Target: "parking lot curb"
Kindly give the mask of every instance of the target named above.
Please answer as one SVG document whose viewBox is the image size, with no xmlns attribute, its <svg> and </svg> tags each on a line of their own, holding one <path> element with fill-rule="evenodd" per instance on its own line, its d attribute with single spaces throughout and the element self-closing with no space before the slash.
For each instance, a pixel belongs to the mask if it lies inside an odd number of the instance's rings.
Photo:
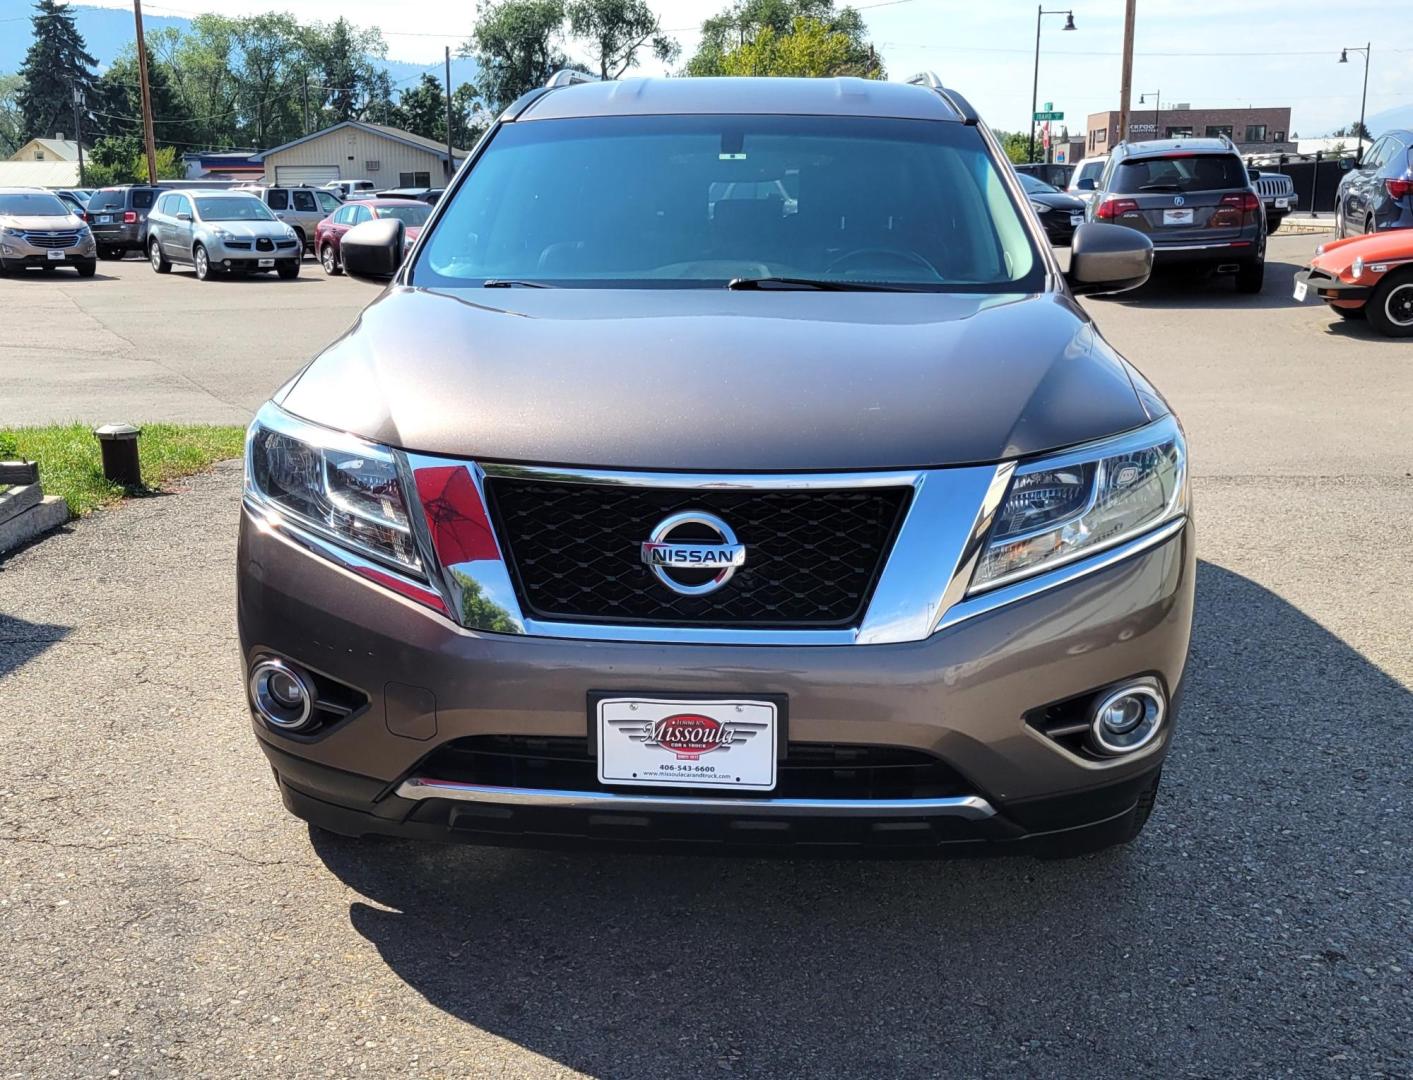
<svg viewBox="0 0 1413 1080">
<path fill-rule="evenodd" d="M 0 495 L 0 555 L 66 523 L 70 516 L 65 500 L 57 496 L 44 496 L 38 483 L 14 488 Z"/>
</svg>

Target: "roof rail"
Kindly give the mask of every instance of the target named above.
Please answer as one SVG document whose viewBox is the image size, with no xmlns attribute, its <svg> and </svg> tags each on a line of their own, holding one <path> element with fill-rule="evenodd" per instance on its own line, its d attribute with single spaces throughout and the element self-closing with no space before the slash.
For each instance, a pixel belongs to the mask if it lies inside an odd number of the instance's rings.
<svg viewBox="0 0 1413 1080">
<path fill-rule="evenodd" d="M 597 76 L 589 73 L 571 69 L 562 69 L 552 74 L 544 85 L 547 89 L 577 84 L 603 81 Z"/>
<path fill-rule="evenodd" d="M 978 122 L 978 115 L 970 104 L 962 95 L 945 87 L 938 75 L 931 71 L 924 71 L 907 80 L 907 85 L 921 86 L 937 92 L 960 117 L 966 126 L 975 126 Z"/>
</svg>

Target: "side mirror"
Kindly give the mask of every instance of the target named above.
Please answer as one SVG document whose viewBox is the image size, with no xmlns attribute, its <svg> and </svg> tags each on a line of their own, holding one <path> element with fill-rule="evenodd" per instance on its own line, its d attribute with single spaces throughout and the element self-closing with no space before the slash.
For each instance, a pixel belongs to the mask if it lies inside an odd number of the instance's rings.
<svg viewBox="0 0 1413 1080">
<path fill-rule="evenodd" d="M 1247 172 L 1249 180 L 1254 181 L 1258 180 L 1260 177 L 1260 170 L 1255 168 L 1248 168 Z"/>
<path fill-rule="evenodd" d="M 1095 222 L 1080 225 L 1073 235 L 1069 270 L 1066 276 L 1072 292 L 1078 295 L 1107 294 L 1125 291 L 1141 286 L 1150 277 L 1154 257 L 1153 244 L 1143 232 L 1122 226 Z"/>
<path fill-rule="evenodd" d="M 177 220 L 185 222 L 191 222 L 193 219 L 193 215 L 188 212 L 181 212 L 176 215 Z"/>
<path fill-rule="evenodd" d="M 1350 171 L 1354 166 L 1353 160 L 1348 157 L 1341 157 L 1339 163 L 1340 170 L 1345 172 Z"/>
<path fill-rule="evenodd" d="M 1092 178 L 1082 178 L 1076 182 L 1076 190 L 1093 191 L 1098 189 L 1098 183 L 1096 179 Z"/>
<path fill-rule="evenodd" d="M 353 277 L 378 282 L 386 282 L 394 276 L 402 263 L 404 251 L 404 223 L 396 218 L 377 218 L 355 226 L 344 233 L 340 241 L 340 249 L 344 270 Z"/>
</svg>

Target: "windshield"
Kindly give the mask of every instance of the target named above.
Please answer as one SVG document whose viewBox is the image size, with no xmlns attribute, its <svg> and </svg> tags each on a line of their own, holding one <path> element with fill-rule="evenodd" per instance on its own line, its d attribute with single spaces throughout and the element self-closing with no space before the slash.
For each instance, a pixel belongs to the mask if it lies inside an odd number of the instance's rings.
<svg viewBox="0 0 1413 1080">
<path fill-rule="evenodd" d="M 1020 173 L 1018 175 L 1023 188 L 1028 194 L 1049 193 L 1058 193 L 1059 189 L 1028 174 Z"/>
<path fill-rule="evenodd" d="M 1228 153 L 1214 154 L 1192 154 L 1124 161 L 1116 168 L 1112 191 L 1121 194 L 1134 194 L 1146 192 L 1180 192 L 1246 188 L 1248 183 L 1246 168 L 1238 157 Z"/>
<path fill-rule="evenodd" d="M 203 221 L 268 221 L 275 220 L 273 215 L 257 197 L 216 197 L 199 198 L 195 200 L 199 216 Z"/>
<path fill-rule="evenodd" d="M 60 199 L 53 195 L 41 192 L 8 194 L 0 195 L 0 214 L 4 215 L 45 217 L 58 216 L 68 216 L 71 212 Z"/>
<path fill-rule="evenodd" d="M 829 116 L 694 115 L 582 118 L 504 124 L 454 194 L 412 271 L 416 284 L 452 286 L 510 281 L 574 287 L 721 287 L 734 280 L 779 277 L 932 290 L 1031 291 L 1043 287 L 1043 265 L 977 129 L 951 122 Z"/>
<path fill-rule="evenodd" d="M 376 216 L 382 218 L 394 218 L 401 221 L 407 226 L 423 226 L 430 215 L 431 207 L 426 205 L 410 204 L 403 206 L 386 206 L 373 208 Z"/>
</svg>

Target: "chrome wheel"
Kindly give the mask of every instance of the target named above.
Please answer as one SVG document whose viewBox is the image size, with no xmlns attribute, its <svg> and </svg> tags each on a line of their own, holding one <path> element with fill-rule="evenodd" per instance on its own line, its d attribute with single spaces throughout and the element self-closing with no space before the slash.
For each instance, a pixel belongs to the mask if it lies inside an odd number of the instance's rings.
<svg viewBox="0 0 1413 1080">
<path fill-rule="evenodd" d="M 326 244 L 322 247 L 321 258 L 322 265 L 325 272 L 332 275 L 335 271 L 337 267 L 332 245 Z"/>
<path fill-rule="evenodd" d="M 1384 310 L 1390 323 L 1402 329 L 1413 329 L 1413 281 L 1398 284 L 1388 293 L 1384 303 Z"/>
<path fill-rule="evenodd" d="M 194 253 L 195 272 L 198 279 L 203 281 L 207 280 L 210 272 L 209 258 L 204 248 L 198 246 Z"/>
</svg>

